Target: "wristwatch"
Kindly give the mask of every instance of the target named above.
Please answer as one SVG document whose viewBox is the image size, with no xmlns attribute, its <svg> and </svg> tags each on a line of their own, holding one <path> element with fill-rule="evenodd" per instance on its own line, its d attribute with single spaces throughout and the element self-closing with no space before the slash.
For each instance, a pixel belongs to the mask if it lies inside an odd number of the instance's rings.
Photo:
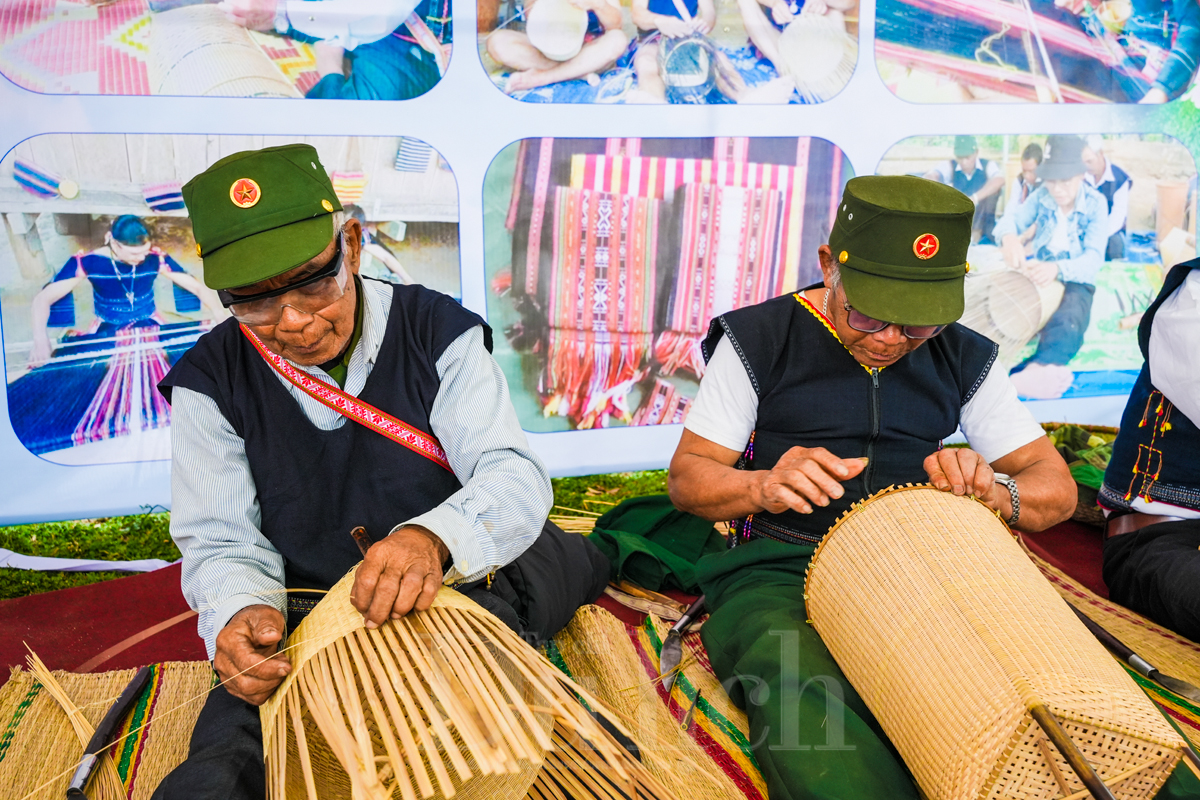
<svg viewBox="0 0 1200 800">
<path fill-rule="evenodd" d="M 1011 500 L 1012 510 L 1012 514 L 1010 518 L 1004 521 L 1011 527 L 1016 524 L 1020 515 L 1020 505 L 1018 488 L 1015 479 L 1004 473 L 995 473 L 994 476 L 996 483 L 1005 487 L 1009 491 Z"/>
</svg>

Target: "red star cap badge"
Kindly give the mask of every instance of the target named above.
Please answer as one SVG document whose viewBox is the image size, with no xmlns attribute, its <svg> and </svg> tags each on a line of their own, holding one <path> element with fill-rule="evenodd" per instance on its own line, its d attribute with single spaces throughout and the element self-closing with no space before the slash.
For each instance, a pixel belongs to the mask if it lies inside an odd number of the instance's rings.
<svg viewBox="0 0 1200 800">
<path fill-rule="evenodd" d="M 917 258 L 924 260 L 929 259 L 936 255 L 940 247 L 939 239 L 933 233 L 926 233 L 919 236 L 913 243 L 913 251 Z"/>
<path fill-rule="evenodd" d="M 253 207 L 261 198 L 261 191 L 259 186 L 254 180 L 247 178 L 240 178 L 231 185 L 229 192 L 231 201 L 238 207 L 243 209 Z"/>
</svg>

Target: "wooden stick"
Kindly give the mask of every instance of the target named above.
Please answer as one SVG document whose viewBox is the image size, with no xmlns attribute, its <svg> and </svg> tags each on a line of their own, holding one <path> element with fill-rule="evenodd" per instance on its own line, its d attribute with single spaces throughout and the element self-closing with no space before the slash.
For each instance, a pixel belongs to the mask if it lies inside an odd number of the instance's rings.
<svg viewBox="0 0 1200 800">
<path fill-rule="evenodd" d="M 1051 712 L 1040 702 L 1035 702 L 1030 706 L 1029 711 L 1081 781 L 1095 800 L 1116 800 L 1114 796 Z"/>
</svg>

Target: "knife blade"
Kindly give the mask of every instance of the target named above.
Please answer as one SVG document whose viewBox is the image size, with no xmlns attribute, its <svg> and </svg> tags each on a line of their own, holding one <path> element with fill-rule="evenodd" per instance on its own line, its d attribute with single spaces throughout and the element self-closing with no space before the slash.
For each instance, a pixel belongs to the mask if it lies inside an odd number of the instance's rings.
<svg viewBox="0 0 1200 800">
<path fill-rule="evenodd" d="M 705 602 L 705 596 L 701 595 L 685 612 L 669 631 L 660 652 L 660 677 L 663 686 L 669 695 L 673 685 L 682 656 L 682 635 L 690 624 L 703 610 Z"/>
<path fill-rule="evenodd" d="M 1180 679 L 1164 674 L 1140 656 L 1076 607 L 1071 606 L 1084 625 L 1108 650 L 1135 670 L 1170 691 L 1195 703 L 1200 703 L 1200 688 Z"/>
<path fill-rule="evenodd" d="M 103 752 L 117 725 L 123 716 L 136 701 L 150 678 L 150 667 L 142 667 L 126 686 L 100 722 L 87 746 L 65 794 L 69 798 L 81 798 L 88 800 L 84 790 L 97 765 Z"/>
</svg>

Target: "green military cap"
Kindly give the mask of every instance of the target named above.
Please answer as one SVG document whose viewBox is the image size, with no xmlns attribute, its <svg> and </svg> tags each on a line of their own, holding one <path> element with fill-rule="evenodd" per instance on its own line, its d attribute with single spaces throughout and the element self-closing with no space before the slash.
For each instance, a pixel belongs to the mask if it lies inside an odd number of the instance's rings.
<svg viewBox="0 0 1200 800">
<path fill-rule="evenodd" d="M 953 153 L 956 158 L 965 157 L 977 152 L 978 148 L 976 138 L 972 135 L 958 135 L 954 137 Z"/>
<path fill-rule="evenodd" d="M 846 185 L 828 243 L 838 264 L 848 303 L 869 317 L 905 325 L 946 325 L 960 318 L 964 310 L 964 279 L 969 267 L 965 259 L 971 235 L 974 204 L 960 191 L 938 182 L 910 176 L 864 176 L 851 179 Z"/>
<path fill-rule="evenodd" d="M 182 187 L 182 195 L 190 216 L 198 253 L 203 258 L 205 283 L 212 289 L 226 289 L 250 285 L 287 272 L 320 254 L 328 246 L 334 235 L 331 215 L 342 208 L 314 147 L 306 144 L 293 144 L 237 153 L 219 160 Z"/>
</svg>

